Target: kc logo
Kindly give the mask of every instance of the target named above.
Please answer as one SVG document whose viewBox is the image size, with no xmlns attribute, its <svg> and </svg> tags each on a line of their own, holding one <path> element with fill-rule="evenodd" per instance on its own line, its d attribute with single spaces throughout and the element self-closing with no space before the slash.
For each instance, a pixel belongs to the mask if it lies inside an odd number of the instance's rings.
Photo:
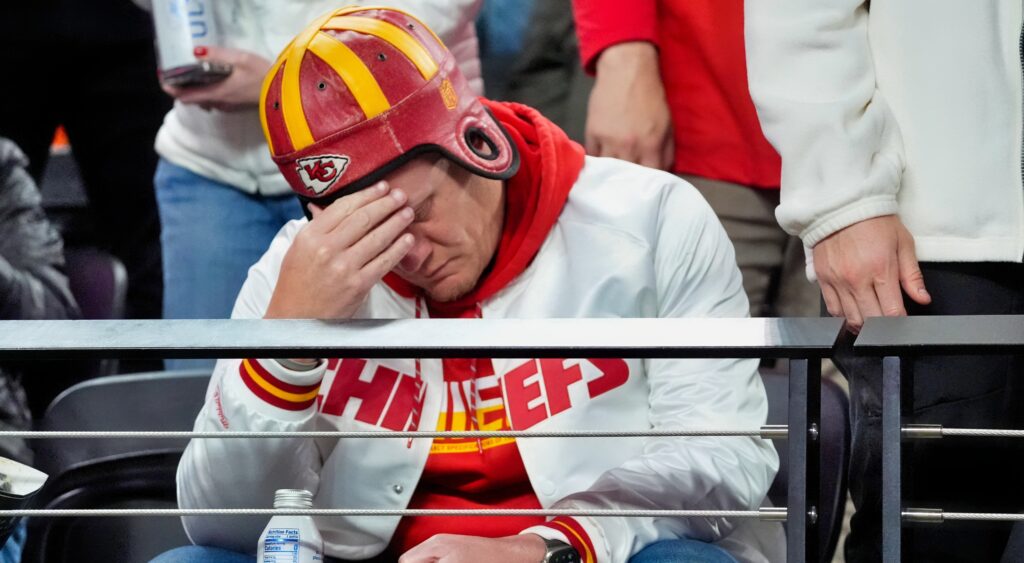
<svg viewBox="0 0 1024 563">
<path fill-rule="evenodd" d="M 320 195 L 335 184 L 345 171 L 350 161 L 350 157 L 338 155 L 324 155 L 318 156 L 301 158 L 296 161 L 296 171 L 306 187 L 315 194 Z"/>
</svg>

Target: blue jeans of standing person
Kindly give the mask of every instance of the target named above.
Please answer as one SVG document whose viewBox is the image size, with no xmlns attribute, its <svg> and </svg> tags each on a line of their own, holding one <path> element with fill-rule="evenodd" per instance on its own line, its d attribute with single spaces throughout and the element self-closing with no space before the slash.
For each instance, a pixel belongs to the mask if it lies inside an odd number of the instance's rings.
<svg viewBox="0 0 1024 563">
<path fill-rule="evenodd" d="M 630 563 L 736 563 L 735 559 L 719 547 L 700 541 L 688 539 L 664 541 L 649 545 L 630 559 Z M 256 563 L 256 557 L 218 548 L 198 546 L 188 546 L 166 552 L 151 561 L 151 563 Z M 327 557 L 325 561 L 341 563 L 340 560 Z"/>
<path fill-rule="evenodd" d="M 24 519 L 13 529 L 7 541 L 0 550 L 0 563 L 19 563 L 21 560 L 21 556 L 25 545 L 27 532 L 26 533 L 27 525 Z"/>
<path fill-rule="evenodd" d="M 258 261 L 282 226 L 290 220 L 303 217 L 297 198 L 291 195 L 269 197 L 247 193 L 229 185 L 213 180 L 161 159 L 156 170 L 155 182 L 162 232 L 161 237 L 164 283 L 163 316 L 169 319 L 229 319 L 236 298 L 251 265 Z M 167 369 L 179 369 L 212 367 L 214 360 L 172 360 L 167 362 Z"/>
</svg>

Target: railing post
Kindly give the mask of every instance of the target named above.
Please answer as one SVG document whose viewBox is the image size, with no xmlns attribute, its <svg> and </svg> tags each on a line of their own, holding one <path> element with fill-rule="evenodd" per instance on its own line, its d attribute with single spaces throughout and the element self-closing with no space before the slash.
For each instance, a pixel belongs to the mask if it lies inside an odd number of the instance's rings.
<svg viewBox="0 0 1024 563">
<path fill-rule="evenodd" d="M 906 381 L 902 378 L 900 357 L 886 356 L 882 362 L 882 493 L 882 547 L 883 563 L 902 563 L 902 512 L 904 467 L 902 452 L 903 446 L 901 430 L 903 412 L 908 406 L 908 399 L 912 403 L 912 381 Z"/>
<path fill-rule="evenodd" d="M 820 560 L 818 527 L 820 459 L 820 358 L 804 359 L 790 360 L 789 387 L 789 476 L 787 505 L 789 509 L 787 537 L 787 563 L 801 563 Z"/>
</svg>

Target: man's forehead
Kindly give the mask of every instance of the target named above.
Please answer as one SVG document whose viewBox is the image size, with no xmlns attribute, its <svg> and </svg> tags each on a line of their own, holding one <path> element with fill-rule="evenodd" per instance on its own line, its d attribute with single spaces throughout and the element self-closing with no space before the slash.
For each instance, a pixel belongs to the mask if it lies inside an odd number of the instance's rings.
<svg viewBox="0 0 1024 563">
<path fill-rule="evenodd" d="M 422 204 L 434 193 L 447 177 L 447 168 L 450 163 L 445 159 L 439 157 L 421 156 L 411 160 L 407 163 L 385 176 L 385 180 L 389 183 L 391 189 L 402 189 L 408 197 L 408 204 L 414 208 Z"/>
</svg>

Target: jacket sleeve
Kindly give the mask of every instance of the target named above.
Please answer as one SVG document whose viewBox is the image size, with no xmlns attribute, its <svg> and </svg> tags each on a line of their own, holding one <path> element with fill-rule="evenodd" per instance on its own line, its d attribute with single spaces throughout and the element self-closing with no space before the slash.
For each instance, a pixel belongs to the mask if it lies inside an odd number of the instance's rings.
<svg viewBox="0 0 1024 563">
<path fill-rule="evenodd" d="M 181 508 L 232 508 L 273 507 L 274 491 L 283 488 L 298 488 L 317 493 L 322 457 L 315 440 L 299 438 L 280 439 L 196 439 L 189 444 L 180 462 L 177 475 L 178 498 Z M 316 398 L 325 369 L 323 363 L 309 371 L 294 371 L 271 359 L 219 360 L 212 376 L 205 403 L 195 423 L 195 431 L 304 431 L 315 429 Z M 219 517 L 185 517 L 183 523 L 190 539 L 198 545 L 216 546 L 254 554 L 259 537 L 269 517 Z M 290 242 L 294 223 L 285 227 L 264 256 L 251 270 L 236 303 L 232 318 L 262 318 L 276 281 L 279 265 Z"/>
<path fill-rule="evenodd" d="M 57 232 L 47 220 L 41 206 L 41 196 L 26 169 L 27 159 L 12 141 L 0 138 L 0 319 L 15 320 L 77 318 L 78 312 L 66 278 L 62 271 L 64 264 L 62 240 Z"/>
<path fill-rule="evenodd" d="M 582 63 L 587 72 L 594 74 L 596 61 L 603 50 L 616 44 L 631 41 L 646 41 L 658 45 L 657 21 L 657 9 L 655 0 L 633 0 L 625 4 L 620 0 L 573 0 L 573 7 Z"/>
<path fill-rule="evenodd" d="M 589 490 L 571 495 L 555 504 L 558 508 L 736 510 L 753 510 L 760 506 L 778 469 L 778 456 L 770 442 L 748 437 L 659 438 L 646 439 L 642 455 L 602 475 Z M 654 265 L 660 318 L 740 317 L 748 317 L 748 305 L 732 246 L 713 212 L 692 187 L 680 183 L 667 190 L 658 222 Z M 652 429 L 710 428 L 755 429 L 766 423 L 767 400 L 755 359 L 652 359 L 644 362 L 649 385 L 649 419 Z M 546 525 L 563 535 L 580 550 L 593 549 L 597 563 L 624 563 L 643 548 L 657 541 L 687 537 L 715 543 L 730 533 L 739 521 L 717 518 L 580 518 L 556 518 Z M 539 535 L 556 538 L 540 530 Z"/>
<path fill-rule="evenodd" d="M 782 3 L 747 0 L 745 17 L 746 47 L 749 85 L 765 135 L 782 156 L 781 203 L 776 215 L 783 228 L 811 247 L 833 233 L 855 223 L 898 211 L 896 198 L 904 164 L 903 145 L 898 126 L 876 84 L 868 27 L 869 16 L 865 0 L 790 0 Z"/>
</svg>

